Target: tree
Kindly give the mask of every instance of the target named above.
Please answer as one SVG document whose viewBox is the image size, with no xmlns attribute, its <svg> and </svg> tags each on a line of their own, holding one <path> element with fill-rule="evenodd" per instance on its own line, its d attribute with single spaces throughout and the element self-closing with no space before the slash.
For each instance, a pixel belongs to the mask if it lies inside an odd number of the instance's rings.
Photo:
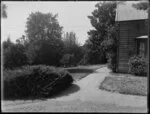
<svg viewBox="0 0 150 114">
<path fill-rule="evenodd" d="M 104 43 L 104 41 L 107 42 L 111 38 L 107 35 L 111 36 L 110 33 L 111 35 L 110 31 L 112 32 L 111 28 L 112 29 L 114 27 L 115 23 L 115 13 L 116 5 L 117 3 L 113 1 L 114 2 L 110 2 L 109 1 L 105 2 L 100 2 L 95 5 L 96 9 L 92 12 L 92 16 L 88 16 L 88 17 L 90 20 L 91 24 L 94 28 L 94 29 L 89 31 L 88 33 L 89 37 L 85 44 L 88 50 L 89 56 L 89 62 L 93 64 L 100 63 L 105 63 L 106 61 L 106 53 L 107 53 L 105 49 L 104 48 L 108 47 L 108 45 L 103 45 L 107 43 Z M 113 38 L 110 40 L 114 40 Z"/>
<path fill-rule="evenodd" d="M 29 39 L 26 39 L 25 35 L 22 35 L 18 40 L 17 38 L 16 43 L 21 44 L 25 46 L 29 43 L 28 40 Z"/>
<path fill-rule="evenodd" d="M 1 15 L 2 18 L 7 18 L 7 11 L 6 13 L 7 8 L 6 4 L 2 4 L 1 9 L 2 10 Z"/>
<path fill-rule="evenodd" d="M 136 4 L 132 4 L 133 7 L 139 10 L 146 10 L 148 13 L 148 17 L 150 17 L 150 10 L 149 5 L 149 1 L 142 1 Z M 150 22 L 150 18 L 146 20 L 146 25 L 148 29 L 150 27 L 148 26 Z"/>
<path fill-rule="evenodd" d="M 2 19 L 3 18 L 7 18 L 7 11 L 6 13 L 7 6 L 4 4 L 1 5 L 1 11 L 2 9 L 1 14 Z M 1 48 L 0 46 L 0 49 L 2 52 Z M 0 56 L 1 58 L 1 54 L 0 52 Z M 0 25 L 1 25 L 1 24 L 0 23 Z"/>
<path fill-rule="evenodd" d="M 26 28 L 27 26 L 26 32 L 25 30 L 29 44 L 26 54 L 31 65 L 32 64 L 40 64 L 55 65 L 59 65 L 59 61 L 62 55 L 61 56 L 61 52 L 63 45 L 63 43 L 61 37 L 62 32 L 62 28 L 59 24 L 56 18 L 57 18 L 57 15 L 54 15 L 50 13 L 45 14 L 40 12 L 34 12 L 36 13 L 31 13 L 27 19 Z"/>
<path fill-rule="evenodd" d="M 136 4 L 135 3 L 131 5 L 134 7 L 139 10 L 149 10 L 149 5 L 148 1 L 142 1 Z"/>
<path fill-rule="evenodd" d="M 97 59 L 97 61 L 93 61 L 97 63 L 101 61 L 105 61 L 107 57 L 108 65 L 108 67 L 112 69 L 113 72 L 116 72 L 116 66 L 117 60 L 116 62 L 117 56 L 117 51 L 118 41 L 117 39 L 118 25 L 115 21 L 116 12 L 116 8 L 117 4 L 122 4 L 125 2 L 119 1 L 108 1 L 106 2 L 100 2 L 95 5 L 96 9 L 92 12 L 92 16 L 88 16 L 89 20 L 90 18 L 91 23 L 94 28 L 95 29 L 91 30 L 88 32 L 89 38 L 86 43 L 88 51 L 89 52 L 92 59 L 93 59 L 95 55 Z"/>
<path fill-rule="evenodd" d="M 62 29 L 62 28 L 59 24 L 56 18 L 57 18 L 58 15 L 54 15 L 50 13 L 45 14 L 40 12 L 34 12 L 36 13 L 31 13 L 27 19 L 27 23 L 26 24 L 27 30 L 25 31 L 30 42 L 32 42 L 44 39 L 46 40 L 47 39 L 61 39 Z"/>
<path fill-rule="evenodd" d="M 13 41 L 12 43 L 9 37 L 7 40 L 3 42 L 3 52 L 4 58 L 3 56 L 4 62 L 4 68 L 12 68 L 10 69 L 17 67 L 19 67 L 23 65 L 27 64 L 27 58 L 25 54 L 25 49 L 23 45 L 18 43 L 14 44 Z"/>
<path fill-rule="evenodd" d="M 75 56 L 71 58 L 73 58 L 70 64 L 71 65 L 77 65 L 80 61 L 82 58 L 83 54 L 81 46 L 78 44 L 76 34 L 73 32 L 69 32 L 71 33 L 67 32 L 64 36 L 63 41 L 64 42 L 63 55 L 69 54 Z"/>
<path fill-rule="evenodd" d="M 71 66 L 72 64 L 73 59 L 74 61 L 74 55 L 72 54 L 64 54 L 60 61 L 65 67 L 67 66 Z"/>
</svg>

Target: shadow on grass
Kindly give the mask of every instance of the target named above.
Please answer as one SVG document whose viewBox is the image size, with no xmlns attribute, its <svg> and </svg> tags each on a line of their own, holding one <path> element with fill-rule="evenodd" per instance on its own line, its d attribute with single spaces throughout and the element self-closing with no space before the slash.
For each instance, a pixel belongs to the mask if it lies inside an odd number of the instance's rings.
<svg viewBox="0 0 150 114">
<path fill-rule="evenodd" d="M 65 96 L 67 96 L 76 92 L 80 90 L 80 87 L 79 86 L 75 84 L 71 84 L 69 87 L 59 93 L 56 94 L 51 97 L 51 98 L 55 98 L 53 99 Z"/>
<path fill-rule="evenodd" d="M 44 97 L 25 97 L 27 98 L 23 97 L 18 97 L 14 98 L 16 97 L 10 98 L 4 98 L 1 100 L 8 101 L 17 101 L 15 100 L 27 101 L 31 100 L 32 101 L 40 100 L 45 101 L 45 100 L 59 97 L 66 96 L 70 94 L 74 93 L 80 90 L 80 87 L 79 86 L 75 84 L 71 84 L 70 86 L 64 89 L 59 92 L 58 92 L 53 95 L 48 96 Z"/>
<path fill-rule="evenodd" d="M 23 101 L 27 101 L 32 100 L 30 101 L 37 100 L 45 100 L 45 97 L 10 97 L 8 98 L 2 98 L 2 100 L 7 101 L 17 101 L 18 100 Z"/>
<path fill-rule="evenodd" d="M 91 69 L 87 69 L 75 68 L 69 68 L 65 70 L 69 71 L 67 72 L 74 73 L 93 73 L 95 71 Z"/>
</svg>

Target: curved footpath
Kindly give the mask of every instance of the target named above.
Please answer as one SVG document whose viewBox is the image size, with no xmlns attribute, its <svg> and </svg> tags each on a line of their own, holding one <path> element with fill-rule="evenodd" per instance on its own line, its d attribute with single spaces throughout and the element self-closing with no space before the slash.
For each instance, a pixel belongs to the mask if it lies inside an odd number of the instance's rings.
<svg viewBox="0 0 150 114">
<path fill-rule="evenodd" d="M 96 73 L 93 73 L 82 79 L 74 83 L 71 87 L 64 91 L 62 93 L 51 99 L 30 103 L 28 103 L 17 105 L 4 105 L 2 111 L 6 111 L 25 112 L 23 111 L 30 112 L 34 111 L 49 112 L 147 112 L 147 97 L 143 96 L 130 95 L 126 95 L 122 94 L 109 92 L 102 90 L 99 89 L 99 86 L 106 76 L 108 76 L 110 71 L 107 67 L 103 67 L 103 68 L 98 69 Z"/>
</svg>

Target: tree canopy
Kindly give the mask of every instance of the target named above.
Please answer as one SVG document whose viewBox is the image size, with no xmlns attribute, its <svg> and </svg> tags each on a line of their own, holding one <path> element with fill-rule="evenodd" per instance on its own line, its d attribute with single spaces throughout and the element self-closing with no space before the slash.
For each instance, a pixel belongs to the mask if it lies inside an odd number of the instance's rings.
<svg viewBox="0 0 150 114">
<path fill-rule="evenodd" d="M 35 13 L 31 13 L 27 19 L 26 28 L 27 28 L 26 31 L 25 30 L 29 43 L 28 49 L 26 54 L 27 54 L 28 59 L 31 64 L 44 64 L 53 65 L 57 65 L 59 64 L 59 60 L 61 56 L 61 52 L 63 44 L 61 37 L 62 32 L 62 28 L 59 24 L 57 20 L 57 15 L 54 15 L 50 13 L 46 13 L 36 12 Z"/>
<path fill-rule="evenodd" d="M 26 31 L 25 31 L 28 38 L 30 42 L 36 41 L 44 39 L 61 39 L 62 29 L 62 28 L 59 24 L 56 18 L 57 18 L 58 15 L 54 15 L 50 13 L 45 14 L 40 12 L 34 12 L 36 13 L 31 13 L 27 19 L 26 26 Z"/>
<path fill-rule="evenodd" d="M 68 65 L 77 65 L 79 63 L 83 56 L 83 53 L 82 48 L 78 43 L 76 35 L 74 32 L 68 32 L 66 33 L 65 34 L 63 40 L 64 43 L 63 54 L 64 55 L 62 59 L 61 58 L 61 63 L 64 63 L 62 64 L 66 63 Z"/>
<path fill-rule="evenodd" d="M 149 5 L 148 1 L 142 1 L 136 4 L 133 4 L 132 6 L 139 10 L 148 10 L 149 9 Z"/>
<path fill-rule="evenodd" d="M 113 29 L 116 29 L 115 20 L 116 11 L 116 7 L 117 3 L 113 1 L 114 2 L 100 2 L 95 5 L 96 9 L 93 11 L 91 16 L 88 16 L 89 20 L 90 18 L 91 25 L 92 25 L 94 29 L 89 31 L 88 33 L 89 37 L 85 44 L 88 50 L 89 55 L 91 55 L 91 60 L 89 57 L 89 60 L 93 61 L 95 63 L 101 63 L 106 62 L 106 52 L 108 48 L 110 45 L 114 46 L 114 43 L 116 39 L 117 38 L 111 37 L 114 36 L 114 32 L 117 32 Z M 109 45 L 108 43 L 109 41 Z"/>
<path fill-rule="evenodd" d="M 1 8 L 2 12 L 1 10 L 1 17 L 3 18 L 7 18 L 7 10 L 6 12 L 7 8 L 6 4 L 3 4 L 2 2 Z"/>
</svg>

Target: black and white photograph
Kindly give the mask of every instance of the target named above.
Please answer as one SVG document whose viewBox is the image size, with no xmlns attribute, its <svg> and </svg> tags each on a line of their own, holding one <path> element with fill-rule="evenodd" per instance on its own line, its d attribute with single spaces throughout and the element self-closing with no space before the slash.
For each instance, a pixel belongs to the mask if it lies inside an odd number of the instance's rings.
<svg viewBox="0 0 150 114">
<path fill-rule="evenodd" d="M 2 1 L 1 4 L 1 112 L 71 112 L 92 113 L 96 112 L 101 113 L 147 113 L 149 109 L 148 107 L 149 83 L 149 29 L 150 21 L 149 17 L 150 11 L 148 0 L 120 1 L 98 1 Z"/>
</svg>

